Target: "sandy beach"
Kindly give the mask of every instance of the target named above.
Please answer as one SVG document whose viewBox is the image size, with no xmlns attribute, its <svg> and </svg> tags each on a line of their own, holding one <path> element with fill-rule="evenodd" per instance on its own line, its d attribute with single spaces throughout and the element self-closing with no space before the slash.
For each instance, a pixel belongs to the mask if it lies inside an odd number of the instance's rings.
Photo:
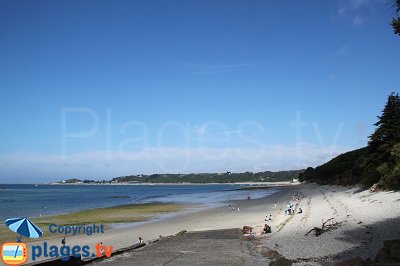
<svg viewBox="0 0 400 266">
<path fill-rule="evenodd" d="M 383 246 L 383 240 L 400 239 L 400 229 L 398 225 L 400 221 L 400 212 L 398 205 L 400 198 L 400 192 L 379 192 L 371 193 L 367 190 L 361 190 L 357 187 L 321 186 L 310 184 L 297 186 L 295 191 L 303 193 L 306 197 L 300 201 L 299 206 L 303 209 L 303 213 L 290 216 L 280 215 L 274 225 L 279 227 L 278 231 L 261 240 L 262 245 L 278 251 L 283 256 L 301 265 L 319 265 L 324 262 L 336 262 L 359 256 L 365 259 L 369 258 L 373 260 L 378 252 Z M 341 226 L 334 230 L 324 233 L 317 238 L 314 234 L 304 235 L 315 226 L 321 227 L 322 220 L 333 218 L 338 222 L 342 222 Z"/>
<path fill-rule="evenodd" d="M 141 237 L 146 241 L 157 239 L 161 236 L 166 236 L 175 234 L 183 230 L 192 231 L 196 231 L 231 228 L 240 228 L 246 225 L 257 227 L 260 231 L 264 223 L 265 214 L 271 208 L 274 201 L 289 198 L 292 192 L 291 186 L 283 188 L 279 191 L 265 198 L 248 200 L 232 201 L 222 207 L 201 209 L 193 209 L 167 215 L 160 219 L 157 218 L 147 222 L 141 222 L 130 224 L 123 224 L 107 230 L 101 234 L 94 234 L 90 236 L 84 235 L 80 235 L 65 238 L 68 246 L 82 245 L 89 245 L 94 250 L 95 245 L 99 242 L 103 242 L 104 245 L 112 245 L 114 250 L 130 246 L 138 243 L 138 238 Z M 48 245 L 53 245 L 60 246 L 61 238 L 46 240 Z M 228 204 L 236 205 L 240 205 L 240 212 L 236 211 L 236 207 L 234 212 L 228 209 Z M 29 242 L 28 246 L 44 244 L 42 239 L 41 241 Z M 42 257 L 37 260 L 45 259 Z"/>
<path fill-rule="evenodd" d="M 282 188 L 276 193 L 264 198 L 252 200 L 243 200 L 227 203 L 226 206 L 214 208 L 186 211 L 161 219 L 154 219 L 148 222 L 119 226 L 107 230 L 102 234 L 95 234 L 90 236 L 82 235 L 67 238 L 67 245 L 89 245 L 94 249 L 95 243 L 102 242 L 106 245 L 112 245 L 114 250 L 130 246 L 138 243 L 138 238 L 142 237 L 145 242 L 153 240 L 163 236 L 173 235 L 183 230 L 194 231 L 234 228 L 241 228 L 246 225 L 254 227 L 256 234 L 256 243 L 260 250 L 267 248 L 278 252 L 296 265 L 320 265 L 327 262 L 336 262 L 349 258 L 359 256 L 373 259 L 382 246 L 383 240 L 400 238 L 400 229 L 397 225 L 400 220 L 400 210 L 396 207 L 400 199 L 400 192 L 381 192 L 371 193 L 367 190 L 362 191 L 357 187 L 320 186 L 312 184 L 302 184 Z M 338 228 L 316 237 L 314 234 L 304 235 L 315 226 L 319 226 L 330 217 L 343 224 Z M 297 193 L 304 195 L 298 203 L 298 208 L 302 208 L 303 214 L 286 215 L 284 211 L 292 196 Z M 273 220 L 268 222 L 272 228 L 272 233 L 261 235 L 262 229 L 265 223 L 265 216 L 272 214 Z M 240 212 L 229 210 L 228 204 L 240 205 Z M 47 240 L 48 244 L 60 246 L 60 239 Z M 29 245 L 42 244 L 41 241 L 29 243 Z M 278 203 L 277 208 L 273 209 L 274 202 Z"/>
</svg>

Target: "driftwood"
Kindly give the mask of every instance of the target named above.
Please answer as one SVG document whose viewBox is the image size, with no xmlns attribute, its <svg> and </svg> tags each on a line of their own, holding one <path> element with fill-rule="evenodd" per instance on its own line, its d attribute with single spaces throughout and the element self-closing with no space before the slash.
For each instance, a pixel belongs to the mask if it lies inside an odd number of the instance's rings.
<svg viewBox="0 0 400 266">
<path fill-rule="evenodd" d="M 341 226 L 343 222 L 335 222 L 334 218 L 331 218 L 326 221 L 324 223 L 322 219 L 322 227 L 315 227 L 306 233 L 305 236 L 306 236 L 312 232 L 314 231 L 315 236 L 317 236 L 317 237 L 323 233 L 331 230 L 336 229 Z"/>
</svg>

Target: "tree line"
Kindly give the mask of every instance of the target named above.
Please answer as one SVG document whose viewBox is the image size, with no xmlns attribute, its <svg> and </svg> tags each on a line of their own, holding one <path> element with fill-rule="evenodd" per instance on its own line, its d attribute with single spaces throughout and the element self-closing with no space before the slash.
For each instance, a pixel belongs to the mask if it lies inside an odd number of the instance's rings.
<svg viewBox="0 0 400 266">
<path fill-rule="evenodd" d="M 393 93 L 388 96 L 387 101 L 381 115 L 378 117 L 378 121 L 373 125 L 377 127 L 375 131 L 369 138 L 368 146 L 366 147 L 342 154 L 323 165 L 316 167 L 315 169 L 311 167 L 307 168 L 305 172 L 299 174 L 299 179 L 302 181 L 316 182 L 322 184 L 351 184 L 360 183 L 366 186 L 370 186 L 377 184 L 382 188 L 388 190 L 400 190 L 400 98 L 398 94 Z"/>
</svg>

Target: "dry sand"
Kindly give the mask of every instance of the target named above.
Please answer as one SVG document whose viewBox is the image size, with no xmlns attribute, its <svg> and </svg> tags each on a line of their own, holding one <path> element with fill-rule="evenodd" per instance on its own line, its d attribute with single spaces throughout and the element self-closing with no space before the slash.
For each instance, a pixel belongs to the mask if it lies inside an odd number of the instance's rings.
<svg viewBox="0 0 400 266">
<path fill-rule="evenodd" d="M 103 234 L 84 236 L 67 237 L 67 245 L 90 245 L 93 251 L 96 243 L 101 242 L 106 245 L 112 245 L 116 249 L 130 246 L 137 243 L 139 236 L 148 241 L 163 236 L 175 234 L 181 230 L 194 231 L 233 228 L 240 228 L 246 225 L 253 226 L 262 245 L 277 251 L 287 258 L 295 261 L 297 265 L 318 265 L 322 263 L 336 261 L 357 256 L 373 258 L 381 247 L 383 240 L 400 238 L 400 209 L 398 208 L 400 200 L 400 192 L 383 192 L 371 193 L 367 191 L 359 191 L 359 187 L 319 186 L 312 184 L 303 184 L 283 188 L 278 192 L 266 198 L 231 202 L 222 207 L 196 210 L 180 213 L 169 218 L 118 228 L 108 230 Z M 333 217 L 343 223 L 341 227 L 317 237 L 312 234 L 305 236 L 303 235 L 315 226 L 321 226 L 322 221 Z M 288 216 L 283 212 L 295 192 L 300 192 L 306 196 L 298 204 L 303 209 L 303 213 Z M 266 214 L 272 214 L 274 221 L 268 222 L 272 227 L 272 234 L 260 235 Z M 240 204 L 240 212 L 227 210 L 229 204 Z M 48 240 L 48 245 L 55 245 L 60 246 L 60 239 Z M 29 245 L 36 244 L 43 245 L 42 241 L 29 243 Z M 277 209 L 271 208 L 276 200 Z"/>
<path fill-rule="evenodd" d="M 357 187 L 321 186 L 309 184 L 297 186 L 296 190 L 307 196 L 300 201 L 299 206 L 303 209 L 303 213 L 287 216 L 281 214 L 275 226 L 279 230 L 261 240 L 263 245 L 275 250 L 285 257 L 295 261 L 297 265 L 320 265 L 326 262 L 338 261 L 359 256 L 365 259 L 369 258 L 374 259 L 378 251 L 383 247 L 383 240 L 400 239 L 400 211 L 399 207 L 400 193 L 396 192 L 383 192 L 371 193 L 367 190 L 362 191 Z M 338 222 L 343 222 L 340 228 L 321 234 L 318 238 L 312 233 L 306 236 L 304 235 L 314 227 L 322 227 L 322 220 L 333 218 Z M 278 206 L 282 211 L 285 206 Z"/>
</svg>

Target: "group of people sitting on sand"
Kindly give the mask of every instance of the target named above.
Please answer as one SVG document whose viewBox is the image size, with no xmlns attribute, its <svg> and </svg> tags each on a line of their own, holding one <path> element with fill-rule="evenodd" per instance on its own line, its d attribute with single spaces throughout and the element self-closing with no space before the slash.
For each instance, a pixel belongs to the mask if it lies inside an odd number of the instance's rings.
<svg viewBox="0 0 400 266">
<path fill-rule="evenodd" d="M 264 226 L 262 233 L 263 234 L 271 233 L 272 232 L 271 227 L 271 226 L 266 223 Z M 267 214 L 265 218 L 265 222 L 268 222 L 272 223 L 273 219 L 273 218 L 272 214 Z M 273 209 L 276 209 L 276 201 L 273 206 Z"/>
<path fill-rule="evenodd" d="M 266 223 L 264 226 L 262 233 L 263 234 L 271 233 L 272 232 L 271 227 L 271 226 Z M 265 218 L 265 221 L 268 222 L 272 222 L 273 220 L 272 214 L 267 214 Z M 276 209 L 276 201 L 273 206 L 273 209 Z"/>
<path fill-rule="evenodd" d="M 286 209 L 284 211 L 286 216 L 287 215 L 292 215 L 296 213 L 300 214 L 303 212 L 302 208 L 298 207 L 299 205 L 300 200 L 305 197 L 301 192 L 296 192 L 296 193 L 292 195 L 291 200 L 288 204 Z M 262 233 L 263 234 L 271 233 L 271 227 L 268 223 L 270 223 L 273 221 L 272 214 L 266 215 L 265 222 L 268 222 L 264 226 Z M 277 208 L 277 204 L 275 201 L 272 208 L 275 209 Z"/>
<path fill-rule="evenodd" d="M 298 206 L 298 202 L 303 198 L 306 197 L 300 192 L 296 192 L 296 193 L 292 195 L 291 200 L 292 201 L 288 203 L 287 207 L 284 212 L 285 212 L 286 215 L 290 215 L 295 214 Z M 298 208 L 298 212 L 299 214 L 303 212 L 301 208 Z M 291 203 L 293 202 L 294 204 Z"/>
<path fill-rule="evenodd" d="M 297 204 L 295 205 L 291 204 L 291 202 L 289 202 L 287 206 L 287 207 L 284 212 L 285 212 L 285 215 L 290 215 L 295 213 L 295 210 L 297 206 Z"/>
</svg>

